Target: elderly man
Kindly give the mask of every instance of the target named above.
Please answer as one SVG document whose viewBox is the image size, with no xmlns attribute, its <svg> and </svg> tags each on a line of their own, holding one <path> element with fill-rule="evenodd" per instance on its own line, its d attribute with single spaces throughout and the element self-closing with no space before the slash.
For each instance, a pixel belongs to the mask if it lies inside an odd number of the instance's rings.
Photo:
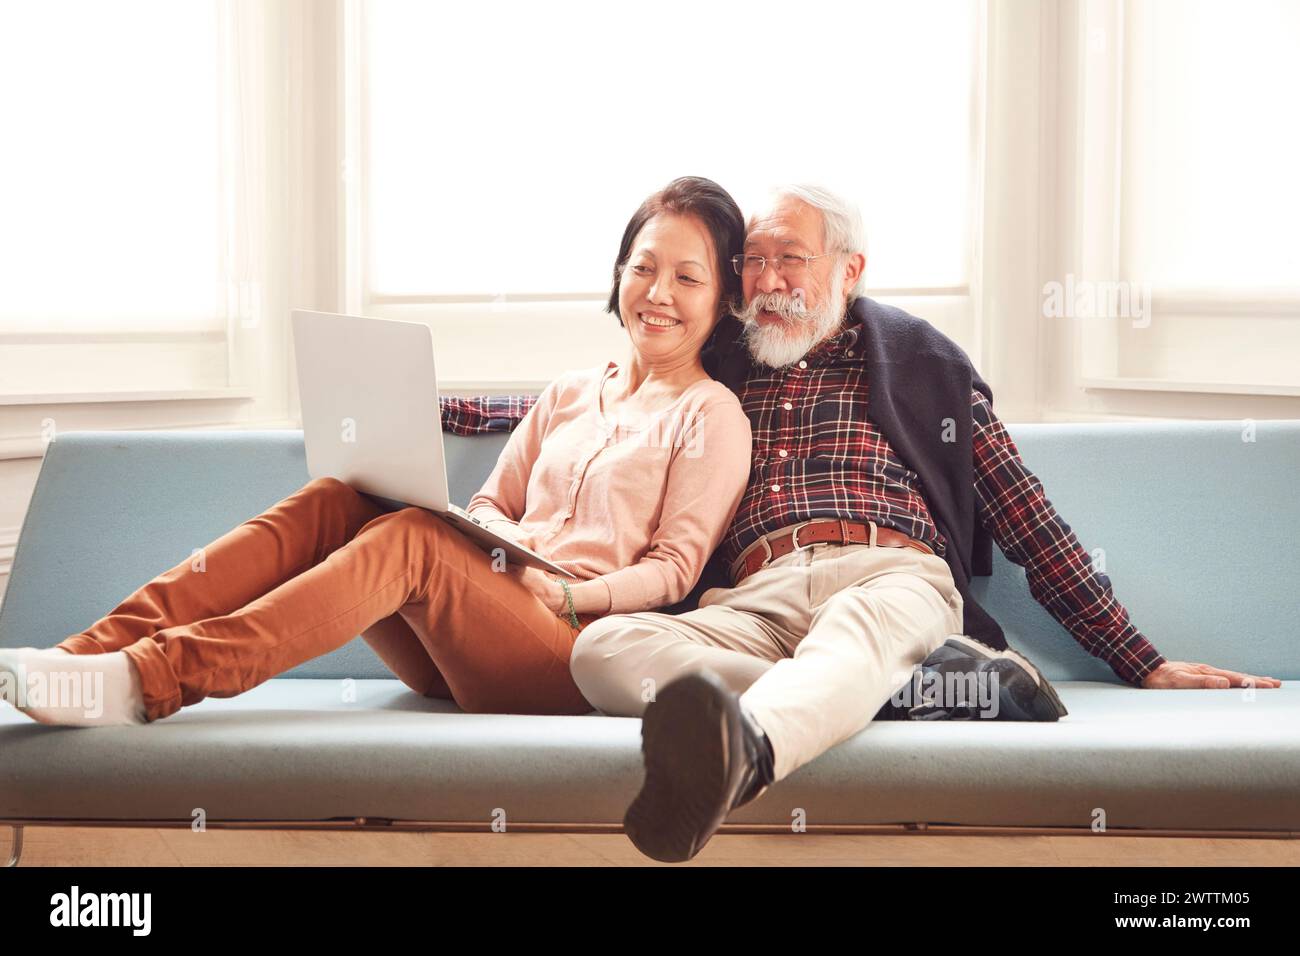
<svg viewBox="0 0 1300 956">
<path fill-rule="evenodd" d="M 738 394 L 753 428 L 751 481 L 718 552 L 685 613 L 646 612 L 604 617 L 587 626 L 574 647 L 571 670 L 586 698 L 604 713 L 642 717 L 646 782 L 626 813 L 625 830 L 641 851 L 658 860 L 681 861 L 696 855 L 731 811 L 869 723 L 917 664 L 954 634 L 966 634 L 995 649 L 1007 648 L 1000 628 L 968 593 L 970 575 L 991 573 L 992 541 L 1026 570 L 1031 593 L 1090 653 L 1104 659 L 1123 680 L 1140 687 L 1279 686 L 1276 680 L 1163 658 L 1136 628 L 1072 531 L 1052 507 L 992 409 L 991 391 L 960 348 L 925 321 L 862 296 L 866 241 L 853 207 L 818 187 L 783 187 L 749 223 L 744 253 L 733 261 L 743 280 L 744 306 L 719 326 L 705 367 Z"/>
</svg>

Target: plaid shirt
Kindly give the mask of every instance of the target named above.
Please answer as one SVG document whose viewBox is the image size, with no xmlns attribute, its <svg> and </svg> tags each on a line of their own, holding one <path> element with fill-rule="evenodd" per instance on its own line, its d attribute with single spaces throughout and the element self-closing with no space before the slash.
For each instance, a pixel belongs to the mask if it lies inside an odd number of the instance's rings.
<svg viewBox="0 0 1300 956">
<path fill-rule="evenodd" d="M 751 481 L 723 541 L 723 557 L 729 569 L 742 552 L 761 537 L 810 518 L 838 518 L 873 521 L 926 543 L 941 557 L 947 549 L 933 522 L 916 473 L 905 466 L 867 415 L 867 396 L 861 360 L 854 358 L 858 328 L 850 327 L 811 350 L 802 360 L 787 368 L 750 375 L 741 393 L 741 403 L 751 422 L 753 451 Z"/>
<path fill-rule="evenodd" d="M 463 436 L 470 436 L 494 432 L 507 432 L 513 430 L 535 403 L 537 396 L 527 395 L 512 395 L 508 396 L 484 396 L 468 398 L 440 397 L 441 422 L 444 430 Z"/>
<path fill-rule="evenodd" d="M 875 522 L 923 541 L 942 557 L 947 544 L 934 526 L 917 473 L 907 468 L 867 416 L 867 384 L 862 363 L 854 358 L 858 329 L 850 326 L 787 368 L 750 376 L 739 396 L 753 428 L 753 458 L 750 482 L 720 548 L 728 565 L 761 536 L 811 518 L 826 517 Z M 1137 629 L 1113 593 L 1107 576 L 1096 571 L 1076 535 L 1057 513 L 984 396 L 972 390 L 975 488 L 980 522 L 1010 560 L 1025 568 L 1030 593 L 1090 654 L 1104 660 L 1121 679 L 1135 686 L 1165 660 Z M 458 435 L 511 430 L 535 400 L 529 396 L 444 400 L 443 423 Z"/>
</svg>

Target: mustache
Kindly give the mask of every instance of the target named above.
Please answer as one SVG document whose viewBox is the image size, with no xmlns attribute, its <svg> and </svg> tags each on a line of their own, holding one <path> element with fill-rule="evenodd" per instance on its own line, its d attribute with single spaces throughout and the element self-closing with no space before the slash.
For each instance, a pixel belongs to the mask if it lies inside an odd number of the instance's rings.
<svg viewBox="0 0 1300 956">
<path fill-rule="evenodd" d="M 765 310 L 770 311 L 787 321 L 792 321 L 805 317 L 808 311 L 802 289 L 796 289 L 790 294 L 778 292 L 758 293 L 742 308 L 733 312 L 734 317 L 747 324 L 756 321 L 758 313 Z"/>
</svg>

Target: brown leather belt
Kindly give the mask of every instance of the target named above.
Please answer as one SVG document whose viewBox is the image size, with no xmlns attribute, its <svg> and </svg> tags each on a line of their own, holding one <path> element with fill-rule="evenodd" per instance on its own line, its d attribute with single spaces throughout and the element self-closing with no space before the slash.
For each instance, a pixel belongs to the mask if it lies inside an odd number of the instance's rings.
<svg viewBox="0 0 1300 956">
<path fill-rule="evenodd" d="M 749 575 L 767 566 L 770 562 L 795 551 L 819 543 L 869 544 L 873 546 L 898 547 L 910 547 L 928 554 L 935 553 L 927 545 L 895 530 L 877 526 L 868 522 L 856 522 L 839 519 L 815 519 L 773 533 L 760 539 L 745 549 L 731 568 L 734 587 Z"/>
</svg>

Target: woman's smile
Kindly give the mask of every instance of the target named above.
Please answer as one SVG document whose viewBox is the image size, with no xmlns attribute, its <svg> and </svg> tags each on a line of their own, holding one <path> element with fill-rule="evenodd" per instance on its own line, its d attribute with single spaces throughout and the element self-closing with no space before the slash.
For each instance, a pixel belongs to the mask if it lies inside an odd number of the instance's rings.
<svg viewBox="0 0 1300 956">
<path fill-rule="evenodd" d="M 652 311 L 647 311 L 638 314 L 642 326 L 649 330 L 657 332 L 667 331 L 677 327 L 681 324 L 680 320 Z"/>
</svg>

